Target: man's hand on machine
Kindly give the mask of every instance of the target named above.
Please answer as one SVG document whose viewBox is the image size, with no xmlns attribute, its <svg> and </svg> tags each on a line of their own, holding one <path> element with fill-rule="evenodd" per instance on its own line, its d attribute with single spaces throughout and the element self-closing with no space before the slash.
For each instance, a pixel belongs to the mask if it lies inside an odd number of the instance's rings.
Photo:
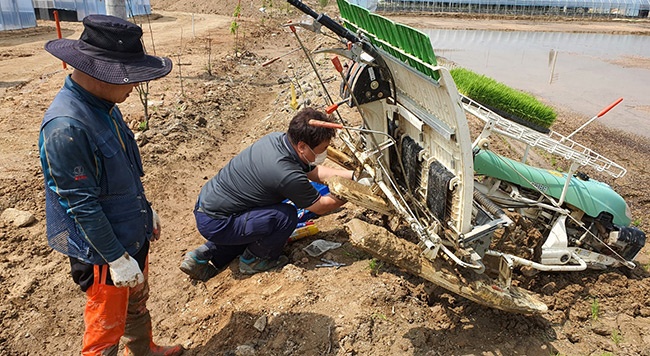
<svg viewBox="0 0 650 356">
<path fill-rule="evenodd" d="M 111 277 L 115 286 L 118 287 L 134 287 L 139 284 L 144 282 L 144 276 L 138 265 L 137 261 L 126 252 L 123 255 L 114 261 L 108 263 Z"/>
</svg>

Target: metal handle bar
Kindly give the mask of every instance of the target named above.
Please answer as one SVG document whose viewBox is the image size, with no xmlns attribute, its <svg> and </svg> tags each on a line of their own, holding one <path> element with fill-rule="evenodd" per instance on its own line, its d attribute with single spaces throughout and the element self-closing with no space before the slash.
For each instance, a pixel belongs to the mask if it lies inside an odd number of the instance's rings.
<svg viewBox="0 0 650 356">
<path fill-rule="evenodd" d="M 375 48 L 369 43 L 360 38 L 340 24 L 325 14 L 319 14 L 303 3 L 299 0 L 287 0 L 287 2 L 301 11 L 313 18 L 318 22 L 339 36 L 353 43 L 360 43 L 364 51 L 372 56 L 376 59 L 379 55 Z"/>
</svg>

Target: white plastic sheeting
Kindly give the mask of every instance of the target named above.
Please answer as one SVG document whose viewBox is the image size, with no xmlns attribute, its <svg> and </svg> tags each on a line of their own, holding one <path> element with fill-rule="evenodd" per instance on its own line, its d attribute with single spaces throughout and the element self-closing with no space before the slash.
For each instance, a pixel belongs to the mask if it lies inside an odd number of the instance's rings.
<svg viewBox="0 0 650 356">
<path fill-rule="evenodd" d="M 372 12 L 376 11 L 377 8 L 378 0 L 348 0 L 349 3 L 363 7 Z"/>
<path fill-rule="evenodd" d="M 76 11 L 78 21 L 91 14 L 106 14 L 106 2 L 103 0 L 33 0 L 34 8 L 39 9 L 51 9 L 72 11 Z M 126 0 L 126 13 L 129 17 L 134 16 L 150 14 L 151 12 L 150 0 Z"/>
<path fill-rule="evenodd" d="M 379 0 L 379 9 L 383 10 L 428 11 L 482 13 L 492 13 L 542 15 L 557 15 L 587 17 L 648 17 L 650 8 L 650 0 Z"/>
<path fill-rule="evenodd" d="M 11 30 L 34 27 L 36 26 L 36 20 L 31 0 L 0 0 L 0 31 Z"/>
</svg>

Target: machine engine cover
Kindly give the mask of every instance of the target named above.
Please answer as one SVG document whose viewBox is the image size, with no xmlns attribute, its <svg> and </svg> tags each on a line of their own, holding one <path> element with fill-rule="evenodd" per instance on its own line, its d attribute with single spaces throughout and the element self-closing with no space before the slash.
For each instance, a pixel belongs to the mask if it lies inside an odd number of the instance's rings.
<svg viewBox="0 0 650 356">
<path fill-rule="evenodd" d="M 345 81 L 341 83 L 341 97 L 348 98 L 352 95 L 355 98 L 349 102 L 350 107 L 367 103 L 379 100 L 384 99 L 390 96 L 390 87 L 389 82 L 383 79 L 380 70 L 364 63 L 350 62 L 345 73 Z"/>
</svg>

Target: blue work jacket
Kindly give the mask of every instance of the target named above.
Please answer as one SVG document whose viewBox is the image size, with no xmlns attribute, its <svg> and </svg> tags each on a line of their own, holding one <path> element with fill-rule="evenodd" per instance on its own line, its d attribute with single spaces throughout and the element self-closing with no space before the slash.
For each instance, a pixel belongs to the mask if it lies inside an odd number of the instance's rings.
<svg viewBox="0 0 650 356">
<path fill-rule="evenodd" d="M 41 127 L 39 142 L 40 157 L 45 179 L 46 201 L 47 235 L 49 245 L 56 250 L 85 262 L 99 265 L 114 261 L 126 252 L 133 256 L 142 248 L 146 239 L 151 239 L 153 229 L 152 210 L 146 198 L 140 177 L 144 175 L 139 151 L 132 132 L 126 125 L 119 110 L 115 104 L 96 97 L 77 84 L 68 75 L 64 85 L 45 114 Z"/>
</svg>

